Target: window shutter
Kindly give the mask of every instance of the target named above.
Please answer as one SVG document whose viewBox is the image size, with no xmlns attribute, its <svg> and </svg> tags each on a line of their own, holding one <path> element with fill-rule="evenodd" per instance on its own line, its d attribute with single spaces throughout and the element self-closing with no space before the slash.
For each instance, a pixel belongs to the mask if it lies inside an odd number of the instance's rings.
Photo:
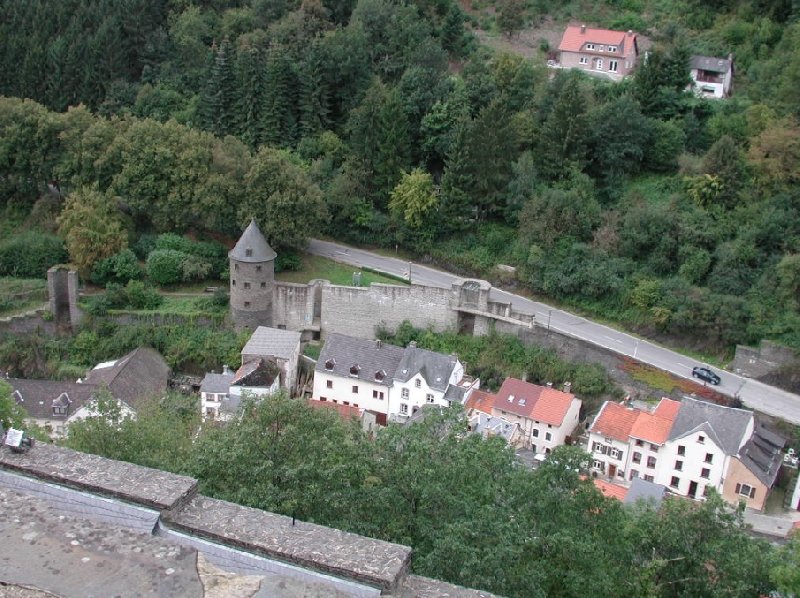
<svg viewBox="0 0 800 598">
<path fill-rule="evenodd" d="M 739 483 L 737 483 L 735 487 L 735 493 L 738 494 L 740 493 L 741 488 L 741 484 Z"/>
<path fill-rule="evenodd" d="M 755 487 L 751 487 L 749 496 L 752 500 L 755 496 Z"/>
</svg>

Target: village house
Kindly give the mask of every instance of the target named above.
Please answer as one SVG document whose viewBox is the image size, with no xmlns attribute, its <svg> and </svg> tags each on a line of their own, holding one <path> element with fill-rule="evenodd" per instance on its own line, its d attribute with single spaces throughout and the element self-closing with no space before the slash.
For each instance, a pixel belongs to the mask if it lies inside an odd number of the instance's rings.
<svg viewBox="0 0 800 598">
<path fill-rule="evenodd" d="M 222 374 L 209 373 L 205 376 L 201 385 L 201 415 L 204 420 L 209 419 L 224 421 L 229 420 L 239 412 L 243 400 L 248 398 L 257 399 L 276 393 L 281 389 L 280 379 L 282 371 L 273 358 L 257 358 L 249 361 L 241 366 L 235 373 L 231 373 L 225 366 Z"/>
<path fill-rule="evenodd" d="M 742 501 L 750 508 L 762 511 L 769 492 L 776 480 L 781 461 L 782 438 L 757 423 L 752 412 L 718 405 L 686 397 L 679 402 L 663 398 L 652 412 L 606 401 L 589 429 L 589 451 L 592 455 L 592 468 L 596 475 L 606 476 L 608 480 L 628 481 L 639 478 L 665 486 L 672 493 L 694 499 L 702 499 L 711 487 L 730 503 Z"/>
<path fill-rule="evenodd" d="M 299 358 L 301 353 L 301 336 L 300 332 L 263 326 L 258 326 L 245 345 L 241 352 L 242 364 L 261 358 L 272 359 L 278 366 L 280 370 L 280 386 L 288 391 L 291 396 L 295 396 L 297 375 Z"/>
<path fill-rule="evenodd" d="M 585 25 L 569 25 L 565 30 L 558 48 L 559 53 L 557 60 L 549 61 L 548 65 L 556 68 L 577 69 L 618 82 L 631 73 L 635 67 L 639 53 L 637 35 L 632 31 L 616 31 L 604 29 L 590 28 Z"/>
<path fill-rule="evenodd" d="M 734 70 L 733 57 L 730 53 L 727 59 L 697 55 L 693 55 L 690 60 L 690 75 L 692 80 L 689 89 L 699 96 L 707 98 L 720 99 L 729 97 L 732 92 Z"/>
<path fill-rule="evenodd" d="M 170 368 L 158 352 L 150 348 L 140 347 L 118 359 L 100 363 L 88 372 L 84 379 L 74 382 L 9 378 L 8 382 L 12 388 L 12 399 L 27 412 L 30 422 L 41 426 L 54 437 L 64 436 L 72 422 L 97 414 L 95 401 L 103 391 L 118 401 L 122 416 L 135 416 L 137 407 L 141 400 L 161 396 L 166 392 L 169 382 Z"/>
<path fill-rule="evenodd" d="M 404 421 L 424 405 L 437 405 L 445 407 L 457 402 L 462 403 L 481 382 L 464 375 L 464 367 L 455 355 L 449 356 L 418 348 L 413 342 L 406 348 L 397 347 L 378 340 L 366 340 L 333 333 L 326 340 L 315 369 L 312 399 L 323 402 L 328 401 L 378 413 L 378 424 L 385 425 L 390 418 Z"/>
<path fill-rule="evenodd" d="M 491 415 L 519 425 L 522 446 L 534 452 L 547 455 L 555 448 L 564 444 L 578 423 L 581 401 L 572 394 L 544 386 L 535 385 L 515 378 L 507 378 L 494 397 L 492 404 Z"/>
</svg>

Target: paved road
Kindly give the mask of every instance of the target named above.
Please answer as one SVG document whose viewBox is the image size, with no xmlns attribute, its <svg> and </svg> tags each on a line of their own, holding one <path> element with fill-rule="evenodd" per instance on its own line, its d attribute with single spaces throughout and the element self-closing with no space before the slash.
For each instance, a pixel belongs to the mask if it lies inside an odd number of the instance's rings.
<svg viewBox="0 0 800 598">
<path fill-rule="evenodd" d="M 592 321 L 549 305 L 493 288 L 490 295 L 491 299 L 511 303 L 516 310 L 534 314 L 538 324 L 549 327 L 555 331 L 607 348 L 622 355 L 627 355 L 682 377 L 691 378 L 692 367 L 699 364 L 694 359 L 663 347 L 647 340 Z M 368 251 L 326 241 L 312 240 L 309 245 L 309 252 L 352 265 L 369 267 L 384 272 L 407 277 L 410 269 L 412 283 L 448 288 L 459 278 L 455 275 L 395 258 L 382 256 Z M 800 396 L 729 372 L 716 370 L 723 382 L 715 389 L 729 396 L 738 395 L 746 406 L 771 415 L 778 416 L 800 426 Z"/>
</svg>

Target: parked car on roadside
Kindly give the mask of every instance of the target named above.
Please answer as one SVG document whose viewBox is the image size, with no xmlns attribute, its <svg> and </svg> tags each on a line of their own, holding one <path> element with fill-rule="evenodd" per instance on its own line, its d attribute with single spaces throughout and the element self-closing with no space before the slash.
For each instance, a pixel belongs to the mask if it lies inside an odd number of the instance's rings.
<svg viewBox="0 0 800 598">
<path fill-rule="evenodd" d="M 692 373 L 693 377 L 698 378 L 704 381 L 714 385 L 719 385 L 721 382 L 721 378 L 713 371 L 706 367 L 697 366 L 693 368 Z"/>
</svg>

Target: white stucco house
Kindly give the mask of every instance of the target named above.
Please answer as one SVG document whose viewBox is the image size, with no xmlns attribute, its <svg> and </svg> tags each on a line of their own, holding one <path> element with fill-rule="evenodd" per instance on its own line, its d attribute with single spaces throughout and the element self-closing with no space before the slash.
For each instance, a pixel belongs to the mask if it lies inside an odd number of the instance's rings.
<svg viewBox="0 0 800 598">
<path fill-rule="evenodd" d="M 249 362 L 260 358 L 271 359 L 277 364 L 281 371 L 280 380 L 281 387 L 287 390 L 291 396 L 296 396 L 296 389 L 298 365 L 301 352 L 301 336 L 300 332 L 263 326 L 258 326 L 241 351 L 243 365 Z"/>
<path fill-rule="evenodd" d="M 690 60 L 690 74 L 692 81 L 690 88 L 695 94 L 701 97 L 717 99 L 727 98 L 732 94 L 734 70 L 733 57 L 730 53 L 728 58 L 721 58 L 698 55 L 693 55 Z"/>
</svg>

